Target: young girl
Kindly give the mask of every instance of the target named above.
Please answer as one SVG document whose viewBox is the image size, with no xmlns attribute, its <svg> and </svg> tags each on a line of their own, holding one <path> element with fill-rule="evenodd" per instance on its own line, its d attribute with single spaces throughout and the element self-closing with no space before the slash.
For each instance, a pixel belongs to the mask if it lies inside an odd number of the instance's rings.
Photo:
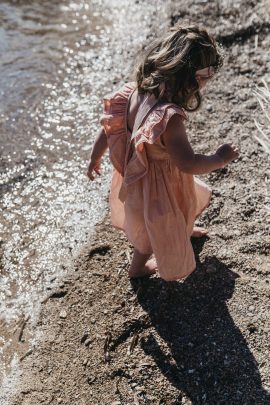
<svg viewBox="0 0 270 405">
<path fill-rule="evenodd" d="M 208 205 L 211 195 L 210 189 L 193 175 L 204 174 L 223 167 L 238 157 L 238 149 L 232 144 L 225 144 L 219 147 L 215 153 L 210 155 L 197 154 L 193 150 L 187 137 L 184 122 L 188 118 L 186 112 L 196 111 L 201 105 L 201 90 L 220 68 L 223 62 L 221 53 L 215 41 L 206 31 L 195 26 L 175 26 L 162 38 L 152 43 L 136 71 L 136 82 L 130 82 L 117 91 L 104 98 L 104 114 L 101 120 L 102 128 L 99 132 L 93 147 L 87 173 L 88 177 L 93 181 L 96 174 L 100 175 L 101 159 L 108 146 L 111 160 L 114 167 L 110 193 L 111 220 L 114 226 L 123 230 L 134 247 L 133 259 L 129 269 L 129 277 L 133 278 L 149 275 L 158 271 L 161 278 L 168 281 L 180 279 L 194 271 L 196 265 L 190 237 L 206 235 L 207 230 L 194 227 L 194 221 Z"/>
</svg>

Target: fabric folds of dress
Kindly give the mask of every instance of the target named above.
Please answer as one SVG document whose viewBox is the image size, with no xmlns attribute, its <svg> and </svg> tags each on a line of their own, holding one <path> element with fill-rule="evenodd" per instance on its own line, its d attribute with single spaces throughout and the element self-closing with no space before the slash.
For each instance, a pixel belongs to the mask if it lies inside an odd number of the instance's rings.
<svg viewBox="0 0 270 405">
<path fill-rule="evenodd" d="M 119 90 L 104 98 L 104 114 L 100 120 L 107 135 L 111 162 L 114 166 L 110 194 L 111 221 L 114 227 L 124 230 L 129 240 L 138 251 L 149 254 L 154 253 L 156 258 L 160 277 L 168 281 L 180 279 L 192 273 L 196 266 L 194 255 L 190 239 L 195 219 L 209 204 L 211 192 L 208 186 L 192 175 L 181 172 L 171 160 L 165 146 L 162 141 L 162 136 L 171 117 L 176 114 L 180 115 L 183 119 L 187 119 L 184 110 L 174 104 L 164 103 L 156 105 L 139 128 L 133 135 L 132 148 L 129 149 L 131 134 L 127 127 L 127 112 L 130 97 L 135 88 L 135 83 L 128 83 Z"/>
</svg>

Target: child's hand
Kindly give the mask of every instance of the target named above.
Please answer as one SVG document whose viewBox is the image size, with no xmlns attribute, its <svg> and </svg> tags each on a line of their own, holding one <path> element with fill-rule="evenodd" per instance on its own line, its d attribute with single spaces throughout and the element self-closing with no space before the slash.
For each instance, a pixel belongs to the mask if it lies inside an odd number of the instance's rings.
<svg viewBox="0 0 270 405">
<path fill-rule="evenodd" d="M 216 156 L 217 154 L 223 161 L 225 166 L 225 164 L 227 164 L 236 159 L 239 157 L 239 149 L 232 143 L 228 143 L 230 144 L 224 144 L 219 147 L 216 152 Z"/>
<path fill-rule="evenodd" d="M 99 160 L 94 161 L 90 159 L 88 166 L 87 172 L 86 174 L 92 182 L 96 177 L 93 173 L 94 172 L 99 175 L 101 175 L 101 159 Z"/>
</svg>

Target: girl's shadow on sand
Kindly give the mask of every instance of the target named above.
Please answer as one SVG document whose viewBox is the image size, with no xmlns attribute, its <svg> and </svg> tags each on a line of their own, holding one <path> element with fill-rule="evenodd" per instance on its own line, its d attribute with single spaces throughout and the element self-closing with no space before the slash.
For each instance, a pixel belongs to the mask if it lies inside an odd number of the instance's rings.
<svg viewBox="0 0 270 405">
<path fill-rule="evenodd" d="M 200 263 L 197 256 L 198 269 L 182 283 L 175 282 L 167 283 L 157 278 L 132 282 L 134 289 L 138 290 L 138 299 L 140 304 L 149 315 L 152 324 L 159 335 L 170 349 L 170 354 L 165 353 L 157 339 L 151 333 L 147 339 L 141 339 L 141 345 L 146 354 L 152 356 L 161 371 L 172 384 L 187 395 L 194 405 L 261 405 L 270 403 L 270 396 L 262 387 L 260 376 L 255 358 L 250 351 L 245 339 L 231 317 L 226 304 L 226 300 L 230 299 L 234 291 L 235 281 L 239 276 L 214 257 L 210 258 L 204 263 Z M 200 246 L 196 245 L 194 250 L 198 252 Z M 257 333 L 251 328 L 249 333 Z"/>
</svg>

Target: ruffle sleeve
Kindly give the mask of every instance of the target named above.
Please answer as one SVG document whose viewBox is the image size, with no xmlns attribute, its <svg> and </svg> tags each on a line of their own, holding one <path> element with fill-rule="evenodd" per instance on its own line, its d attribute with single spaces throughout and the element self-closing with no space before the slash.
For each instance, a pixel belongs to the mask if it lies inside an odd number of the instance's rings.
<svg viewBox="0 0 270 405">
<path fill-rule="evenodd" d="M 147 117 L 145 121 L 133 136 L 135 148 L 134 152 L 128 162 L 125 170 L 124 181 L 125 185 L 130 185 L 144 176 L 148 170 L 148 157 L 144 145 L 145 143 L 149 144 L 153 144 L 157 142 L 162 134 L 164 133 L 171 117 L 177 114 L 183 117 L 183 119 L 188 120 L 188 117 L 182 108 L 172 104 L 167 103 L 156 106 Z"/>
<path fill-rule="evenodd" d="M 134 137 L 135 146 L 138 151 L 142 151 L 143 147 L 143 143 L 154 144 L 157 140 L 165 131 L 169 121 L 173 115 L 177 114 L 182 116 L 184 120 L 188 120 L 187 116 L 182 108 L 172 104 L 164 104 L 157 107 L 149 114 L 144 123 L 138 130 Z"/>
<path fill-rule="evenodd" d="M 135 83 L 131 82 L 126 84 L 119 90 L 113 93 L 106 95 L 103 99 L 103 115 L 101 116 L 100 123 L 103 127 L 107 136 L 107 140 L 108 142 L 110 159 L 115 169 L 124 176 L 124 168 L 127 139 L 127 133 L 126 120 L 128 100 L 135 87 Z"/>
</svg>

